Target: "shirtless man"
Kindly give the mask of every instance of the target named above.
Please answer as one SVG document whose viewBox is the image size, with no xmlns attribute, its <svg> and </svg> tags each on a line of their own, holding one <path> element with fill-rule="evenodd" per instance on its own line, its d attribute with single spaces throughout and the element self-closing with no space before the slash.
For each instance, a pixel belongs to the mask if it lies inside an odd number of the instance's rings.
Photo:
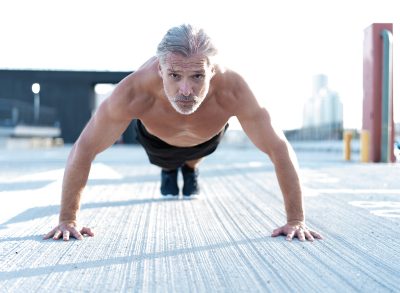
<svg viewBox="0 0 400 293">
<path fill-rule="evenodd" d="M 177 196 L 179 192 L 177 184 L 177 174 L 180 169 L 184 177 L 183 196 L 191 196 L 198 193 L 199 188 L 197 184 L 198 166 L 201 159 L 215 150 L 227 126 L 230 117 L 236 116 L 247 135 L 255 145 L 272 159 L 283 196 L 288 222 L 283 226 L 274 230 L 271 236 L 286 235 L 286 240 L 291 240 L 295 237 L 302 241 L 322 238 L 317 232 L 309 230 L 305 224 L 301 187 L 297 169 L 297 161 L 294 153 L 281 131 L 273 127 L 268 111 L 261 107 L 243 78 L 237 73 L 217 65 L 214 58 L 217 54 L 217 50 L 205 32 L 188 25 L 171 28 L 158 46 L 157 55 L 149 60 L 136 71 L 128 76 L 119 83 L 110 97 L 103 102 L 96 113 L 88 123 L 74 145 L 68 158 L 63 181 L 61 207 L 58 226 L 51 230 L 44 238 L 69 240 L 70 236 L 83 240 L 83 234 L 94 236 L 93 231 L 89 227 L 78 228 L 77 219 L 81 195 L 87 181 L 91 165 L 97 154 L 109 147 L 118 139 L 133 119 L 137 119 L 137 128 L 138 140 L 144 147 L 151 163 L 161 167 L 161 194 Z"/>
</svg>

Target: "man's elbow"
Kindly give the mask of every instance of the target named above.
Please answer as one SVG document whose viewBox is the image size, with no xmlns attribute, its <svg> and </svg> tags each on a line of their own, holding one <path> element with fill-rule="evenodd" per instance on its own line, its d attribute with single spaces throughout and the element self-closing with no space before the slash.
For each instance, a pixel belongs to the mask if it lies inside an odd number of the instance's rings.
<svg viewBox="0 0 400 293">
<path fill-rule="evenodd" d="M 91 144 L 84 139 L 80 138 L 74 143 L 74 144 L 71 151 L 71 157 L 80 161 L 88 162 L 92 162 L 95 158 L 97 154 L 96 150 L 93 148 Z"/>
<path fill-rule="evenodd" d="M 271 159 L 271 161 L 275 164 L 280 162 L 286 158 L 290 157 L 291 148 L 287 140 L 285 139 L 278 139 L 269 149 L 268 154 Z"/>
</svg>

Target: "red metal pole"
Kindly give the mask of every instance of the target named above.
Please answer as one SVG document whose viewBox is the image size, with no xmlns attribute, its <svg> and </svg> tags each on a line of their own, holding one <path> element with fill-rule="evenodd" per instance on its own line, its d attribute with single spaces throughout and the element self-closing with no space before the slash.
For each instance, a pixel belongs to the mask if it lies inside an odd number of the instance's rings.
<svg viewBox="0 0 400 293">
<path fill-rule="evenodd" d="M 393 33 L 393 24 L 389 23 L 375 23 L 364 30 L 364 48 L 363 71 L 363 119 L 362 128 L 370 133 L 370 152 L 369 157 L 372 162 L 380 162 L 381 158 L 381 144 L 382 122 L 382 87 L 383 47 L 381 32 L 385 29 Z M 394 122 L 392 118 L 392 125 L 390 155 L 391 161 L 394 162 L 395 158 L 393 153 L 394 133 Z M 389 102 L 393 105 L 393 99 Z M 392 109 L 392 113 L 391 117 L 393 117 L 393 106 Z"/>
</svg>

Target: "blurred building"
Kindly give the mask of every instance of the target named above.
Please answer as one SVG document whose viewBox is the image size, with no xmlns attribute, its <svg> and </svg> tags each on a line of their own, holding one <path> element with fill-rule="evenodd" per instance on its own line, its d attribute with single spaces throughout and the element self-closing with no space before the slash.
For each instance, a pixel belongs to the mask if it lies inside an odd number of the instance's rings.
<svg viewBox="0 0 400 293">
<path fill-rule="evenodd" d="M 343 124 L 343 106 L 337 93 L 329 89 L 328 84 L 328 76 L 320 74 L 313 77 L 313 90 L 312 95 L 307 101 L 304 106 L 303 119 L 303 128 L 316 127 L 323 127 L 333 125 L 333 126 Z"/>
<path fill-rule="evenodd" d="M 330 89 L 328 86 L 328 76 L 321 74 L 313 76 L 313 88 L 311 97 L 305 103 L 303 111 L 303 125 L 301 129 L 284 132 L 289 139 L 294 140 L 312 140 L 341 139 L 343 134 L 343 106 L 338 94 Z"/>
</svg>

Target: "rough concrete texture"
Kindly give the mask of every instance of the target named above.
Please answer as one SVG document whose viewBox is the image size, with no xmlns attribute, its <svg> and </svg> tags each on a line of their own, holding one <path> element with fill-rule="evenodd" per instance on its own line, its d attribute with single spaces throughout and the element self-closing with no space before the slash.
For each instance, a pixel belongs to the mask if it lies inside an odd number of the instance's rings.
<svg viewBox="0 0 400 293">
<path fill-rule="evenodd" d="M 182 199 L 172 200 L 161 199 L 159 193 L 159 170 L 148 163 L 144 151 L 138 146 L 115 146 L 100 154 L 93 165 L 90 180 L 84 193 L 79 223 L 95 228 L 96 236 L 82 241 L 72 240 L 68 242 L 41 239 L 57 223 L 59 207 L 61 178 L 69 147 L 40 150 L 0 150 L 0 292 L 248 292 L 353 292 L 395 292 L 400 290 L 400 164 L 362 164 L 355 162 L 344 162 L 338 153 L 298 153 L 305 190 L 305 203 L 308 225 L 322 234 L 326 240 L 313 242 L 285 241 L 284 237 L 270 238 L 272 230 L 285 222 L 282 198 L 272 165 L 265 155 L 251 147 L 241 148 L 223 145 L 219 150 L 202 163 L 200 178 L 202 193 L 199 197 L 189 200 Z"/>
</svg>

